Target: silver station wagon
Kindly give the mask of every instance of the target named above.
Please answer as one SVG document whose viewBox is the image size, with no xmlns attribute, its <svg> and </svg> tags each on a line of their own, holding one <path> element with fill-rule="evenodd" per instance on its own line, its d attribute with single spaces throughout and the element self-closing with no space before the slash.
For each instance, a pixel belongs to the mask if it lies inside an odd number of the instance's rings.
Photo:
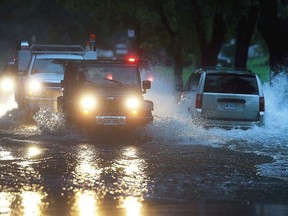
<svg viewBox="0 0 288 216">
<path fill-rule="evenodd" d="M 217 68 L 206 68 L 195 71 L 191 74 L 185 86 L 181 96 L 180 103 L 181 108 L 186 110 L 198 124 L 200 122 L 204 127 L 244 128 L 250 128 L 254 126 L 264 126 L 265 122 L 264 118 L 265 114 L 265 103 L 261 80 L 257 75 L 248 70 Z"/>
</svg>

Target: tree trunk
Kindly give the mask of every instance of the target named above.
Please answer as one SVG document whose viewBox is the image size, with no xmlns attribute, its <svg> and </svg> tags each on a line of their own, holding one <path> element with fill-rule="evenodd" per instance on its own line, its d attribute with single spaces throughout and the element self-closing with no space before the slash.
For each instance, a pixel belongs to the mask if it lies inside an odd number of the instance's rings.
<svg viewBox="0 0 288 216">
<path fill-rule="evenodd" d="M 247 17 L 242 17 L 242 19 L 238 22 L 236 30 L 236 42 L 237 40 L 236 46 L 235 61 L 234 66 L 237 68 L 246 68 L 247 66 L 248 55 L 248 51 L 252 35 L 254 31 L 255 26 L 258 15 L 258 9 L 257 5 L 252 5 L 249 10 Z"/>
<path fill-rule="evenodd" d="M 273 76 L 278 74 L 283 71 L 287 72 L 288 64 L 287 60 L 288 58 L 288 20 L 281 20 L 277 15 L 277 1 L 273 0 L 260 0 L 260 18 L 258 22 L 258 29 L 262 35 L 262 36 L 266 43 L 269 50 L 270 58 L 270 78 L 273 78 Z"/>
<path fill-rule="evenodd" d="M 225 26 L 222 14 L 216 13 L 214 17 L 213 28 L 212 36 L 211 39 L 210 43 L 206 40 L 200 40 L 201 54 L 201 63 L 203 67 L 214 66 L 216 66 L 217 61 L 217 57 L 220 51 L 221 47 L 222 44 L 224 40 L 225 30 Z M 198 32 L 199 37 L 203 37 L 203 33 Z"/>
<path fill-rule="evenodd" d="M 205 27 L 205 23 L 204 21 L 205 19 L 200 6 L 199 5 L 197 0 L 191 0 L 191 5 L 194 5 L 191 8 L 194 15 L 194 19 L 193 20 L 195 28 L 197 32 L 199 42 L 200 52 L 200 63 L 202 67 L 215 66 L 217 62 L 217 58 L 221 48 L 221 46 L 224 40 L 225 30 L 225 26 L 222 14 L 216 12 L 213 21 L 212 36 L 208 38 L 209 32 Z M 216 7 L 216 11 L 217 11 L 217 5 Z"/>
<path fill-rule="evenodd" d="M 165 13 L 165 9 L 164 11 L 163 7 L 156 7 L 157 12 L 158 11 L 161 18 L 162 23 L 168 32 L 171 38 L 173 48 L 174 52 L 173 51 L 174 63 L 174 69 L 175 85 L 175 89 L 178 91 L 182 91 L 183 86 L 182 75 L 183 71 L 182 53 L 181 41 L 182 42 L 179 35 L 179 32 L 173 29 L 169 23 L 167 15 Z"/>
</svg>

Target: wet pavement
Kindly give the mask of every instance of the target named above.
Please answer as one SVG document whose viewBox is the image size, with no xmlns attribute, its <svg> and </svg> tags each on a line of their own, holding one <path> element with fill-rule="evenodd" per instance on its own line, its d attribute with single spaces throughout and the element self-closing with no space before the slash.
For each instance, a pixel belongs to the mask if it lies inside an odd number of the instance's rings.
<svg viewBox="0 0 288 216">
<path fill-rule="evenodd" d="M 186 142 L 171 140 L 155 139 L 148 133 L 139 131 L 122 134 L 112 130 L 104 135 L 86 135 L 71 131 L 60 134 L 50 134 L 44 133 L 37 127 L 32 125 L 13 128 L 3 128 L 0 133 L 0 192 L 0 215 L 134 215 L 223 215 L 285 215 L 288 211 L 288 182 L 284 179 L 261 176 L 256 165 L 270 163 L 274 161 L 272 157 L 237 151 L 232 150 L 225 145 L 216 147 L 209 145 L 200 144 L 194 141 Z"/>
<path fill-rule="evenodd" d="M 7 107 L 1 106 L 0 131 L 0 215 L 11 216 L 18 215 L 79 216 L 90 215 L 105 216 L 109 215 L 124 216 L 172 216 L 176 215 L 203 216 L 217 215 L 226 216 L 286 216 L 288 211 L 288 144 L 287 127 L 288 123 L 287 94 L 281 91 L 287 87 L 287 77 L 281 77 L 275 86 L 264 85 L 266 106 L 266 126 L 262 128 L 256 127 L 244 131 L 233 129 L 228 131 L 216 128 L 207 130 L 192 123 L 191 118 L 178 113 L 176 104 L 167 87 L 167 82 L 155 83 L 147 97 L 153 101 L 155 107 L 153 124 L 139 130 L 122 133 L 115 129 L 106 131 L 106 133 L 82 133 L 74 128 L 67 128 L 62 118 L 48 107 L 41 107 L 35 118 L 36 124 L 23 123 L 23 112 L 14 109 L 15 103 L 7 104 Z"/>
</svg>

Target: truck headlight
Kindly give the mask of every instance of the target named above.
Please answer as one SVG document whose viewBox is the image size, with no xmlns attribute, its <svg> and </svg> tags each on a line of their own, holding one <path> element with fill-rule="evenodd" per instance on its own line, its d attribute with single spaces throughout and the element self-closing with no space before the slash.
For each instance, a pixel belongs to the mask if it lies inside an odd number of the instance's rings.
<svg viewBox="0 0 288 216">
<path fill-rule="evenodd" d="M 95 108 L 96 106 L 96 101 L 95 97 L 94 97 L 90 95 L 87 95 L 83 96 L 80 100 L 80 104 L 82 109 L 86 110 L 90 110 Z"/>
<path fill-rule="evenodd" d="M 14 88 L 14 82 L 13 78 L 9 77 L 5 77 L 1 79 L 1 84 L 0 82 L 1 88 L 1 90 L 7 92 L 9 92 L 13 90 Z"/>
<path fill-rule="evenodd" d="M 33 94 L 34 92 L 38 92 L 40 91 L 42 87 L 40 82 L 37 80 L 30 80 L 29 85 L 29 94 Z"/>
<path fill-rule="evenodd" d="M 130 97 L 132 98 L 128 98 L 126 101 L 126 106 L 131 109 L 135 109 L 139 108 L 140 104 L 140 100 L 139 99 L 135 97 Z"/>
</svg>

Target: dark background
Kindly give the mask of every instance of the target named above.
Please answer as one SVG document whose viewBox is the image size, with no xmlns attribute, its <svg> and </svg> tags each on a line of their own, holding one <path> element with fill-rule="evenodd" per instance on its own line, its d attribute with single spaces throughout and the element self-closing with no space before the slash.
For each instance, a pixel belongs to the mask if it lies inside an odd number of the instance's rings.
<svg viewBox="0 0 288 216">
<path fill-rule="evenodd" d="M 279 69 L 286 68 L 288 55 L 288 27 L 288 7 L 287 0 L 180 0 L 140 0 L 136 1 L 124 0 L 82 0 L 0 0 L 0 21 L 1 65 L 3 66 L 16 50 L 22 40 L 30 43 L 79 44 L 84 46 L 89 37 L 90 32 L 96 34 L 96 42 L 97 48 L 106 49 L 113 49 L 117 43 L 125 43 L 132 50 L 158 64 L 166 64 L 173 67 L 176 80 L 181 86 L 183 67 L 188 65 L 201 66 L 216 66 L 217 58 L 223 47 L 231 40 L 235 41 L 235 45 L 225 55 L 234 60 L 230 66 L 246 67 L 247 63 L 249 45 L 258 44 L 265 48 L 259 52 L 266 52 L 270 55 L 269 64 L 272 71 L 278 73 Z M 127 31 L 132 29 L 135 33 L 134 37 L 128 37 Z"/>
</svg>

